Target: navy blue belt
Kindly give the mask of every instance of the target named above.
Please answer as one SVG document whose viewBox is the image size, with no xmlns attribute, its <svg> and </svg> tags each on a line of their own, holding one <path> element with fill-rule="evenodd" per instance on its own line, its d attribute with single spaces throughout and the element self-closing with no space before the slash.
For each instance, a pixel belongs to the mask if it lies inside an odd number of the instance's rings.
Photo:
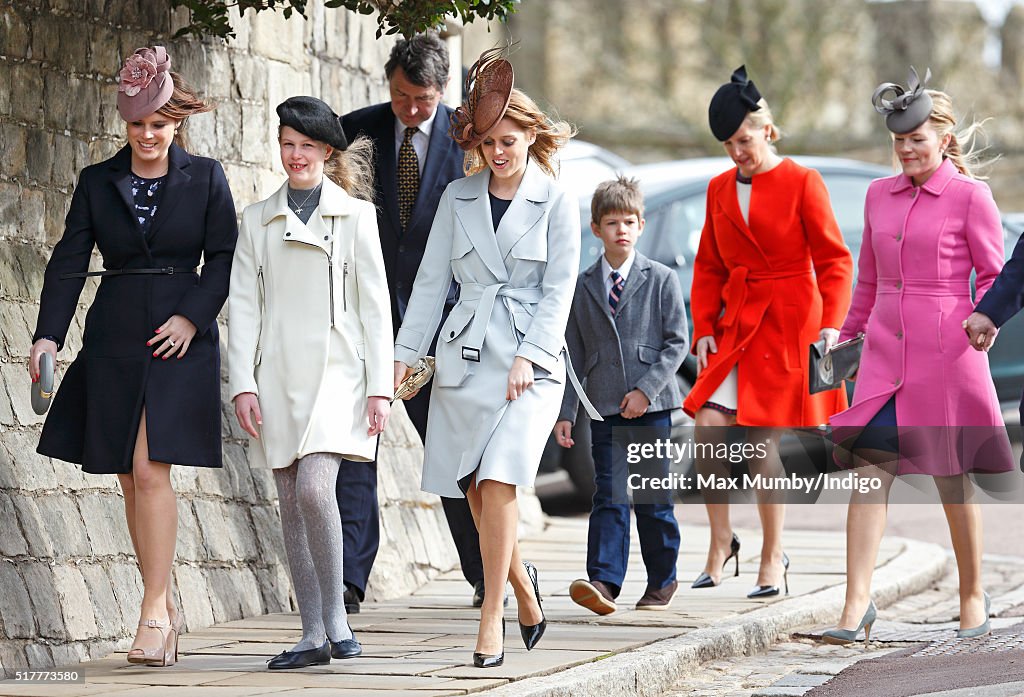
<svg viewBox="0 0 1024 697">
<path fill-rule="evenodd" d="M 115 276 L 120 275 L 170 275 L 188 273 L 197 273 L 197 268 L 169 267 L 162 267 L 160 268 L 138 268 L 112 269 L 100 271 L 87 272 L 65 273 L 59 276 L 59 280 L 64 280 L 78 278 Z"/>
</svg>

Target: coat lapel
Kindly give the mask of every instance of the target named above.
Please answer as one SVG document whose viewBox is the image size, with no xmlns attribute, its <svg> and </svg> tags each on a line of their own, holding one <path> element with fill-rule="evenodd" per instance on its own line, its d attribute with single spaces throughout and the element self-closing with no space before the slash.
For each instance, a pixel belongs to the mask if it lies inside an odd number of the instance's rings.
<svg viewBox="0 0 1024 697">
<path fill-rule="evenodd" d="M 183 149 L 172 143 L 169 152 L 169 161 L 167 179 L 164 185 L 157 211 L 145 240 L 149 245 L 184 194 L 191 178 L 187 171 L 191 161 L 190 157 Z"/>
<path fill-rule="evenodd" d="M 414 228 L 419 218 L 424 215 L 433 215 L 435 211 L 430 211 L 425 205 L 424 200 L 429 197 L 434 183 L 437 179 L 444 163 L 446 149 L 450 142 L 448 132 L 451 111 L 446 105 L 438 104 L 437 113 L 432 124 L 426 159 L 423 169 L 416 201 L 408 227 L 410 229 Z M 392 180 L 397 181 L 397 170 Z M 395 141 L 392 137 L 392 146 Z"/>
<path fill-rule="evenodd" d="M 502 258 L 507 257 L 514 245 L 534 227 L 541 218 L 547 206 L 549 195 L 549 178 L 530 160 L 523 178 L 507 211 L 500 221 L 495 236 Z"/>
<path fill-rule="evenodd" d="M 505 282 L 508 278 L 508 272 L 504 264 L 495 236 L 488 197 L 489 169 L 463 180 L 461 188 L 455 195 L 457 201 L 456 214 L 464 231 L 472 242 L 478 254 L 486 266 L 497 279 Z"/>
<path fill-rule="evenodd" d="M 716 198 L 721 206 L 723 211 L 740 233 L 748 239 L 763 256 L 765 256 L 763 251 L 751 230 L 740 209 L 735 178 L 737 169 L 733 168 L 723 180 Z M 749 210 L 753 210 L 753 201 L 756 190 L 756 184 L 753 184 L 751 194 L 751 205 Z"/>
<path fill-rule="evenodd" d="M 611 321 L 612 318 L 605 288 L 602 269 L 602 261 L 600 257 L 588 270 L 584 272 L 584 286 L 593 299 L 601 313 Z"/>
<path fill-rule="evenodd" d="M 126 145 L 111 160 L 110 180 L 123 202 L 130 221 L 132 235 L 133 239 L 144 251 L 148 258 L 150 253 L 139 224 L 131 188 L 131 153 L 130 146 Z"/>
</svg>

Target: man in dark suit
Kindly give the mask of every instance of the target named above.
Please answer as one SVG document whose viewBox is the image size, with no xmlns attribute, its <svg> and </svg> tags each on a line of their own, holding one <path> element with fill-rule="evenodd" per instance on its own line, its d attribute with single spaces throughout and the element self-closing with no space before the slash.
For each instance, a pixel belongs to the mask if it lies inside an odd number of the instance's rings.
<svg viewBox="0 0 1024 697">
<path fill-rule="evenodd" d="M 440 102 L 448 82 L 449 62 L 447 46 L 436 34 L 427 33 L 396 43 L 385 66 L 391 100 L 343 115 L 342 126 L 350 142 L 360 133 L 376 141 L 375 182 L 379 232 L 391 297 L 395 333 L 400 328 L 440 198 L 448 183 L 463 176 L 463 153 L 447 133 L 452 109 Z M 346 462 L 339 474 L 337 496 L 345 533 L 344 568 L 347 611 L 356 613 L 379 545 L 379 519 L 376 463 Z M 443 506 L 466 580 L 474 586 L 473 606 L 481 606 L 483 598 L 483 573 L 478 534 L 466 499 L 442 498 Z M 421 439 L 425 438 L 430 390 L 429 384 L 404 404 Z M 457 286 L 453 283 L 448 296 L 446 313 L 456 301 Z"/>
</svg>

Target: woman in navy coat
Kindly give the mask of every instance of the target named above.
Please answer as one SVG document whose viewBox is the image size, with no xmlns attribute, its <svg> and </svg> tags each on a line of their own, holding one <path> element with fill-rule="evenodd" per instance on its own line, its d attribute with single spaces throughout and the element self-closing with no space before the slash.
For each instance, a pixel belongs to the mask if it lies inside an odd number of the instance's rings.
<svg viewBox="0 0 1024 697">
<path fill-rule="evenodd" d="M 38 453 L 78 464 L 88 473 L 117 474 L 124 496 L 128 527 L 145 585 L 139 628 L 128 662 L 161 665 L 173 664 L 182 623 L 174 603 L 170 579 L 176 538 L 177 507 L 170 481 L 170 464 L 221 467 L 219 346 L 216 317 L 227 296 L 231 261 L 237 235 L 236 212 L 223 170 L 215 160 L 193 156 L 181 147 L 184 122 L 190 115 L 212 109 L 169 71 L 171 61 L 162 47 L 140 49 L 129 58 L 119 77 L 118 110 L 127 123 L 127 145 L 110 159 L 83 169 L 74 192 L 63 235 L 47 264 L 30 361 L 32 380 L 39 378 L 39 356 L 45 352 L 54 356 L 63 345 L 87 275 L 103 276 L 86 318 L 82 350 L 66 371 L 41 434 Z M 94 246 L 100 250 L 104 272 L 87 272 Z"/>
</svg>

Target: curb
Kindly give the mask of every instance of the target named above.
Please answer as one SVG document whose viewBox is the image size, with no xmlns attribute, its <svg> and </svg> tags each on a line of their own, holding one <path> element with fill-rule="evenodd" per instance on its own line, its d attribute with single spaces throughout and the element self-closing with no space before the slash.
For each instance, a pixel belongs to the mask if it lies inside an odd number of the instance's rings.
<svg viewBox="0 0 1024 697">
<path fill-rule="evenodd" d="M 772 604 L 712 626 L 692 631 L 685 635 L 663 640 L 552 674 L 521 680 L 484 692 L 495 697 L 572 697 L 584 695 L 613 695 L 625 697 L 656 697 L 668 690 L 680 679 L 704 662 L 763 651 L 774 644 L 777 636 L 801 626 L 833 622 L 842 610 L 845 594 L 845 583 Z M 947 557 L 945 550 L 938 545 L 900 538 L 890 538 L 903 543 L 903 550 L 899 555 L 874 571 L 872 596 L 879 607 L 884 607 L 902 598 L 922 591 L 945 573 Z"/>
</svg>

